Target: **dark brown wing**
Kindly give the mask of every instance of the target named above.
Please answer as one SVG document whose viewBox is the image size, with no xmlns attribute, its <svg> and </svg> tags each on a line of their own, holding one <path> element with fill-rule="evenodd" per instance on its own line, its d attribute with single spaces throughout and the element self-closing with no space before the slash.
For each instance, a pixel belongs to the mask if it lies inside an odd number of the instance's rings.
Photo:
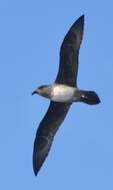
<svg viewBox="0 0 113 190">
<path fill-rule="evenodd" d="M 64 103 L 60 103 L 54 102 L 51 101 L 47 112 L 43 119 L 39 125 L 39 127 L 37 131 L 35 140 L 34 144 L 33 159 L 33 168 L 36 176 L 46 158 L 49 152 L 50 148 L 51 147 L 54 136 L 60 125 L 63 121 L 69 109 L 71 104 Z"/>
<path fill-rule="evenodd" d="M 82 15 L 72 26 L 67 34 L 64 39 L 61 47 L 60 54 L 60 62 L 58 74 L 55 82 L 58 83 L 65 84 L 71 86 L 77 86 L 77 80 L 78 66 L 78 62 L 79 50 L 82 39 L 83 33 L 84 19 L 84 15 Z"/>
</svg>

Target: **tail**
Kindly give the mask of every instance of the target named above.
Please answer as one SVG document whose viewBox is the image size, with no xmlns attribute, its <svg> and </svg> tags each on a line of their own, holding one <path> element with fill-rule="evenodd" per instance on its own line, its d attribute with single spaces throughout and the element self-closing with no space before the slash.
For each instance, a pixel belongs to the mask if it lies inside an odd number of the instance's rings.
<svg viewBox="0 0 113 190">
<path fill-rule="evenodd" d="M 88 104 L 91 105 L 99 104 L 101 102 L 97 94 L 95 94 L 97 93 L 93 91 L 89 91 L 81 90 L 80 93 L 80 101 Z"/>
</svg>

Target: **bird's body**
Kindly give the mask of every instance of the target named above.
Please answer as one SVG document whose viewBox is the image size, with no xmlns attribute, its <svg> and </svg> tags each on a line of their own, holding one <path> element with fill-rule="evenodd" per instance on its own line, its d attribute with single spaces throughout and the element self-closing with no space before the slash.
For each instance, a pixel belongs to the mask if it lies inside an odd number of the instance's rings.
<svg viewBox="0 0 113 190">
<path fill-rule="evenodd" d="M 88 91 L 79 89 L 76 87 L 74 87 L 62 84 L 53 83 L 53 84 L 48 85 L 44 85 L 40 87 L 39 87 L 31 94 L 35 94 L 35 93 L 40 95 L 44 97 L 49 99 L 54 102 L 67 103 L 80 102 L 84 102 L 88 104 L 93 105 L 100 102 L 100 101 L 97 95 L 94 91 Z"/>
<path fill-rule="evenodd" d="M 83 35 L 84 19 L 84 15 L 82 15 L 72 26 L 66 35 L 61 46 L 60 53 L 60 64 L 58 73 L 56 79 L 54 83 L 49 85 L 43 85 L 38 87 L 32 94 L 36 93 L 46 98 L 50 99 L 50 105 L 44 117 L 40 123 L 37 131 L 36 136 L 34 143 L 33 158 L 33 167 L 35 175 L 38 173 L 49 152 L 50 149 L 56 132 L 61 124 L 65 118 L 67 113 L 68 112 L 70 107 L 73 102 L 83 102 L 92 105 L 99 104 L 100 100 L 97 94 L 93 91 L 82 90 L 78 88 L 77 84 L 78 62 L 79 50 L 81 43 Z"/>
<path fill-rule="evenodd" d="M 38 93 L 43 96 L 51 100 L 51 101 L 58 102 L 66 102 L 64 103 L 68 102 L 72 103 L 73 101 L 77 101 L 79 97 L 79 90 L 77 88 L 62 84 L 54 84 L 56 83 L 48 85 L 47 85 L 42 88 L 41 90 L 37 90 Z M 48 96 L 48 92 L 49 90 L 49 94 Z"/>
<path fill-rule="evenodd" d="M 51 96 L 51 100 L 57 102 L 68 102 L 73 103 L 71 102 L 75 101 L 75 97 L 77 100 L 77 88 L 65 85 L 60 84 L 57 84 L 53 85 Z"/>
</svg>

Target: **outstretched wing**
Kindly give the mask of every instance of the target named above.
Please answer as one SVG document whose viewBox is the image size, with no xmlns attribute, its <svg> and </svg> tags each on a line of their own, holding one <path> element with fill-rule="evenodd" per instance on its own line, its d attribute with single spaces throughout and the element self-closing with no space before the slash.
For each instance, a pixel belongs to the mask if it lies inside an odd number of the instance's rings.
<svg viewBox="0 0 113 190">
<path fill-rule="evenodd" d="M 65 84 L 71 86 L 77 86 L 77 80 L 78 66 L 78 62 L 79 50 L 83 35 L 84 17 L 84 15 L 82 15 L 72 26 L 65 37 L 62 44 L 60 52 L 60 62 L 58 74 L 55 82 L 58 83 Z"/>
<path fill-rule="evenodd" d="M 37 131 L 36 136 L 34 143 L 33 158 L 33 167 L 35 175 L 37 175 L 37 174 L 46 158 L 48 154 L 51 147 L 54 136 L 60 125 L 63 121 L 69 109 L 71 104 L 63 103 L 53 102 L 51 101 L 47 112 L 43 119 L 39 125 L 39 127 Z"/>
</svg>

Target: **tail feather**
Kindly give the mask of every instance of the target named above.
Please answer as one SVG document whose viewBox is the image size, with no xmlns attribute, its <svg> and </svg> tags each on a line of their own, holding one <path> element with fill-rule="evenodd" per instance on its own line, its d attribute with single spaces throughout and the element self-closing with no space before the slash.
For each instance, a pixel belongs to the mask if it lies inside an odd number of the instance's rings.
<svg viewBox="0 0 113 190">
<path fill-rule="evenodd" d="M 91 105 L 99 104 L 101 102 L 97 94 L 95 94 L 97 93 L 93 91 L 89 91 L 81 90 L 80 95 L 80 101 L 88 104 Z"/>
</svg>

